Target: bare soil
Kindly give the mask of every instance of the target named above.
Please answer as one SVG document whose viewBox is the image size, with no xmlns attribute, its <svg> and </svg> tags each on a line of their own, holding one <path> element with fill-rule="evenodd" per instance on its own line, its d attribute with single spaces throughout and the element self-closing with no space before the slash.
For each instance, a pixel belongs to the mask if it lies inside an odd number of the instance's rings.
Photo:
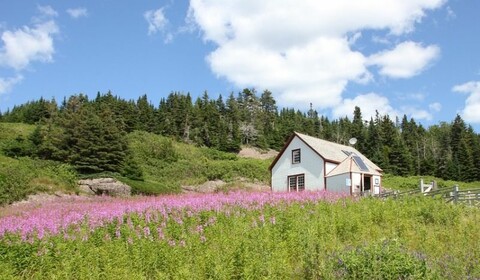
<svg viewBox="0 0 480 280">
<path fill-rule="evenodd" d="M 239 157 L 249 158 L 260 159 L 264 160 L 267 159 L 271 159 L 275 158 L 278 154 L 278 152 L 274 150 L 270 149 L 266 150 L 262 150 L 257 148 L 249 147 L 243 147 L 239 153 L 238 154 Z"/>
</svg>

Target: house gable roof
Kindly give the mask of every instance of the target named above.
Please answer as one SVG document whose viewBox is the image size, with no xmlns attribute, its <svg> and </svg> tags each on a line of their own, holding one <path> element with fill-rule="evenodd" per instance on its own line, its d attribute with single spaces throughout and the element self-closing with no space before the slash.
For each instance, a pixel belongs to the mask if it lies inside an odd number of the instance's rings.
<svg viewBox="0 0 480 280">
<path fill-rule="evenodd" d="M 368 169 L 368 171 L 364 170 L 362 170 L 353 158 L 354 154 L 351 154 L 343 161 L 326 175 L 326 177 L 329 177 L 347 173 L 360 173 L 374 175 L 381 175 L 381 173 L 372 166 L 370 166 L 365 162 L 366 165 Z"/>
<path fill-rule="evenodd" d="M 282 149 L 269 167 L 270 171 L 283 154 L 290 143 L 296 136 L 301 140 L 317 154 L 325 160 L 330 162 L 337 163 L 341 163 L 347 158 L 354 154 L 358 155 L 365 163 L 369 167 L 377 173 L 382 171 L 382 169 L 376 165 L 367 158 L 357 150 L 350 146 L 343 145 L 325 140 L 317 138 L 296 132 L 294 132 L 287 141 Z M 360 173 L 368 173 L 363 171 Z"/>
</svg>

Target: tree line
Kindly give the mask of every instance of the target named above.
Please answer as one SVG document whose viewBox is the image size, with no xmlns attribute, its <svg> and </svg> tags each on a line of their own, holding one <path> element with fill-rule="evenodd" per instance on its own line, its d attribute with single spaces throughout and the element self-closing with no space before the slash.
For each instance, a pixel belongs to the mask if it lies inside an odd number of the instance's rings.
<svg viewBox="0 0 480 280">
<path fill-rule="evenodd" d="M 16 156 L 22 153 L 42 158 L 64 161 L 73 164 L 81 173 L 92 173 L 104 171 L 120 171 L 141 178 L 141 173 L 132 158 L 125 139 L 126 134 L 135 130 L 140 130 L 171 137 L 176 140 L 229 152 L 238 152 L 242 145 L 250 145 L 265 149 L 270 148 L 279 150 L 290 135 L 295 131 L 342 144 L 348 144 L 348 140 L 353 137 L 357 138 L 356 148 L 382 168 L 387 173 L 404 176 L 413 175 L 431 175 L 446 179 L 465 181 L 480 180 L 480 136 L 457 115 L 451 123 L 444 122 L 425 128 L 411 117 L 395 118 L 377 113 L 375 117 L 366 120 L 362 117 L 361 108 L 356 107 L 352 119 L 345 117 L 331 120 L 311 108 L 306 112 L 292 108 L 278 108 L 272 93 L 266 90 L 258 94 L 255 89 L 247 88 L 236 94 L 232 93 L 225 99 L 222 95 L 212 99 L 207 92 L 194 100 L 186 93 L 172 92 L 155 107 L 144 94 L 136 100 L 125 100 L 111 93 L 99 94 L 91 101 L 86 95 L 80 94 L 65 98 L 59 106 L 55 100 L 40 99 L 17 106 L 0 115 L 0 121 L 38 124 L 34 132 L 27 140 L 17 139 L 16 149 L 9 148 Z M 30 148 L 21 147 L 22 140 Z"/>
</svg>

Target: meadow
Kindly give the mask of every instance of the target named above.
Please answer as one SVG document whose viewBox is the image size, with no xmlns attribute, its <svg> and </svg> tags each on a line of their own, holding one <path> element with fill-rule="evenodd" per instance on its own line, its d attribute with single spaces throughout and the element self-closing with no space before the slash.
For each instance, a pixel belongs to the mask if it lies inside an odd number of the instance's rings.
<svg viewBox="0 0 480 280">
<path fill-rule="evenodd" d="M 383 200 L 371 198 L 356 199 L 326 192 L 275 193 L 263 192 L 231 192 L 225 193 L 146 197 L 137 197 L 126 199 L 104 197 L 72 199 L 68 201 L 33 205 L 19 205 L 8 214 L 0 218 L 0 279 L 340 279 L 475 279 L 480 277 L 480 209 L 447 204 L 441 200 L 418 197 L 412 197 L 399 200 Z"/>
</svg>

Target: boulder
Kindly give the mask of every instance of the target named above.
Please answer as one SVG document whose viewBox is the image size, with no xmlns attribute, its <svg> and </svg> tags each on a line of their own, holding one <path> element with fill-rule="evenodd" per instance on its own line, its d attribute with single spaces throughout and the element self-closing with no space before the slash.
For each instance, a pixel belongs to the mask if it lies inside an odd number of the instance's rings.
<svg viewBox="0 0 480 280">
<path fill-rule="evenodd" d="M 97 195 L 125 196 L 131 196 L 131 187 L 113 178 L 97 178 L 99 179 L 94 179 L 78 180 L 78 186 L 80 191 L 88 194 Z"/>
</svg>

